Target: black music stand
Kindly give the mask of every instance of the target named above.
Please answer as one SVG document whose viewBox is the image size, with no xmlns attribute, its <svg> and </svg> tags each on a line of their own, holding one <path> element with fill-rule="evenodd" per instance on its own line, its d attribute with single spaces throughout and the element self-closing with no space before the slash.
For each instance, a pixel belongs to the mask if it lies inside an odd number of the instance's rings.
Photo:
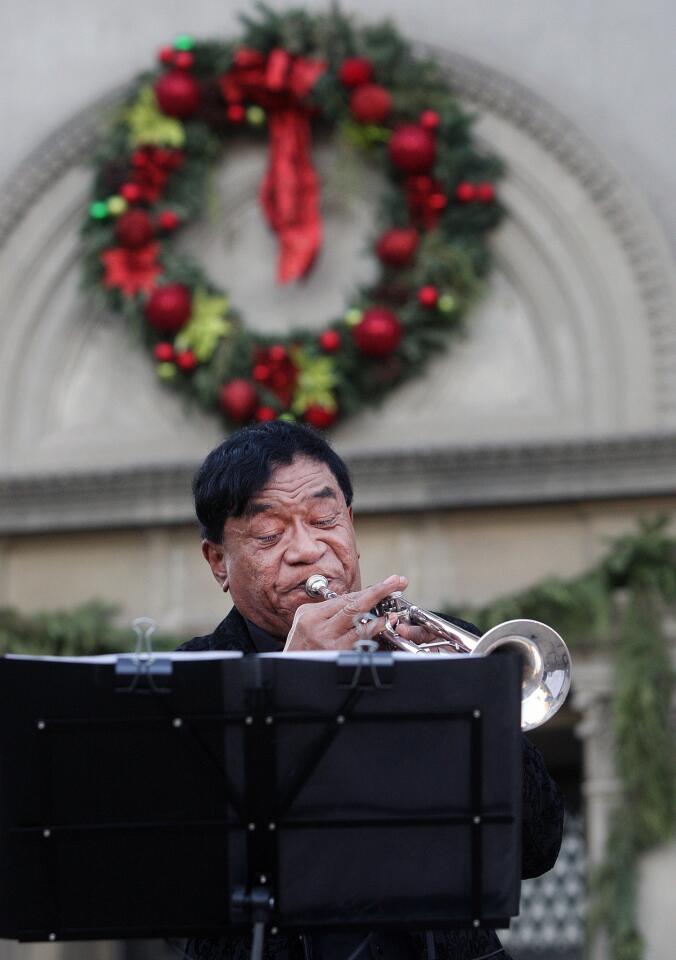
<svg viewBox="0 0 676 960">
<path fill-rule="evenodd" d="M 80 658 L 4 658 L 0 660 L 0 937 L 33 941 L 176 936 L 226 936 L 256 923 L 274 933 L 320 929 L 432 928 L 507 925 L 519 905 L 521 804 L 520 661 L 514 654 L 479 659 L 362 653 L 246 656 L 235 653 Z"/>
</svg>

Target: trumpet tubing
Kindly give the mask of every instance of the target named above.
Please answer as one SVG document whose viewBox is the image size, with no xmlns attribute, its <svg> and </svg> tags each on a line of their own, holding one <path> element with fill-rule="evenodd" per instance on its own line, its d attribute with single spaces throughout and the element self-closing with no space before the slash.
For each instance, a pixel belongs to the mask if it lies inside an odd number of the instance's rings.
<svg viewBox="0 0 676 960">
<path fill-rule="evenodd" d="M 498 650 L 508 650 L 521 654 L 524 664 L 522 685 L 521 730 L 533 729 L 550 720 L 563 704 L 570 688 L 571 672 L 570 654 L 564 641 L 556 631 L 542 622 L 526 619 L 507 621 L 492 628 L 480 637 L 410 602 L 400 592 L 394 592 L 379 603 L 372 612 L 379 617 L 386 616 L 386 627 L 378 636 L 396 649 L 415 654 L 447 654 L 449 645 L 454 652 L 475 656 L 486 656 Z M 313 599 L 332 599 L 338 595 L 329 588 L 327 579 L 318 573 L 308 578 L 305 585 L 306 594 Z M 396 628 L 401 622 L 424 627 L 435 639 L 427 643 L 415 643 L 399 635 Z M 396 616 L 396 626 L 389 621 L 391 613 Z"/>
</svg>

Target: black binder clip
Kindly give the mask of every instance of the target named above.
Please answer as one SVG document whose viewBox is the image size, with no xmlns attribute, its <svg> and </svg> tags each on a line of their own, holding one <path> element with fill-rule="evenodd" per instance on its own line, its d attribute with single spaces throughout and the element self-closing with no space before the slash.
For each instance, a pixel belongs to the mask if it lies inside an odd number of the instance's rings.
<svg viewBox="0 0 676 960">
<path fill-rule="evenodd" d="M 117 656 L 115 667 L 115 676 L 131 678 L 126 686 L 117 686 L 117 693 L 145 693 L 162 694 L 170 692 L 170 687 L 157 685 L 156 678 L 171 676 L 173 672 L 173 665 L 170 656 L 158 656 L 153 653 L 151 638 L 156 629 L 156 622 L 150 618 L 142 617 L 132 621 L 132 627 L 136 635 L 136 647 L 134 653 Z"/>
<path fill-rule="evenodd" d="M 379 650 L 378 643 L 367 635 L 370 622 L 376 620 L 375 616 L 369 613 L 355 618 L 354 624 L 358 634 L 358 638 L 351 651 L 339 654 L 337 663 L 339 685 L 350 689 L 363 688 L 388 689 L 392 687 L 392 676 L 394 668 L 394 659 L 391 653 Z"/>
</svg>

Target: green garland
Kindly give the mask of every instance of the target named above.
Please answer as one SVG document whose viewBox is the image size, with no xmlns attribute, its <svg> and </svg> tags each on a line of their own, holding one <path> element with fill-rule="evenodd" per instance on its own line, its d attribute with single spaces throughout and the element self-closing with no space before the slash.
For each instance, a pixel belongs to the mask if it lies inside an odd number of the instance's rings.
<svg viewBox="0 0 676 960">
<path fill-rule="evenodd" d="M 615 540 L 606 556 L 594 569 L 572 580 L 551 579 L 529 590 L 496 601 L 477 611 L 465 614 L 485 628 L 508 619 L 527 617 L 553 624 L 572 647 L 605 647 L 615 660 L 612 713 L 616 747 L 616 764 L 624 796 L 612 814 L 604 861 L 592 878 L 591 930 L 602 928 L 607 932 L 613 960 L 642 960 L 643 945 L 636 921 L 636 902 L 639 859 L 644 853 L 671 839 L 676 821 L 676 752 L 668 718 L 674 690 L 674 674 L 662 625 L 667 608 L 676 604 L 676 540 L 666 534 L 666 518 L 642 523 L 639 532 Z"/>
<path fill-rule="evenodd" d="M 39 656 L 83 656 L 132 651 L 135 647 L 136 637 L 132 630 L 115 626 L 115 618 L 118 611 L 116 606 L 98 601 L 94 601 L 70 610 L 50 611 L 32 615 L 22 614 L 11 608 L 0 608 L 0 655 L 11 653 Z M 154 634 L 153 639 L 153 648 L 170 650 L 175 649 L 180 640 L 167 634 Z"/>
<path fill-rule="evenodd" d="M 421 372 L 425 364 L 447 346 L 483 286 L 491 260 L 486 237 L 503 216 L 494 188 L 502 168 L 497 158 L 479 152 L 471 140 L 471 119 L 460 107 L 439 64 L 418 56 L 390 23 L 358 27 L 337 9 L 316 16 L 297 9 L 280 14 L 260 4 L 256 16 L 242 17 L 244 33 L 234 41 L 196 41 L 185 34 L 160 52 L 160 66 L 137 79 L 98 153 L 92 198 L 83 231 L 85 285 L 102 297 L 106 308 L 121 315 L 153 354 L 160 379 L 210 411 L 219 411 L 229 424 L 280 417 L 303 420 L 321 429 L 356 413 Z M 180 230 L 203 214 L 208 174 L 223 152 L 247 135 L 266 145 L 287 94 L 274 87 L 296 67 L 322 66 L 309 91 L 293 98 L 293 107 L 312 123 L 313 134 L 334 136 L 340 155 L 356 155 L 383 171 L 385 186 L 372 239 L 381 273 L 373 286 L 354 291 L 342 316 L 331 318 L 319 332 L 296 328 L 280 339 L 252 332 L 226 294 L 195 263 L 174 248 Z M 276 186 L 288 190 L 290 163 Z M 307 198 L 309 189 L 302 185 L 293 196 Z"/>
</svg>

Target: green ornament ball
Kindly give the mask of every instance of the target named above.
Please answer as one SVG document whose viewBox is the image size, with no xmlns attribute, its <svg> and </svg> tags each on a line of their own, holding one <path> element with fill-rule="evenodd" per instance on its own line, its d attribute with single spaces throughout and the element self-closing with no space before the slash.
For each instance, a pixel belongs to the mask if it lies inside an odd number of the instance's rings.
<svg viewBox="0 0 676 960">
<path fill-rule="evenodd" d="M 456 306 L 456 301 L 452 294 L 444 294 L 438 298 L 437 307 L 441 312 L 448 313 L 452 312 Z"/>
<path fill-rule="evenodd" d="M 357 308 L 350 308 L 344 315 L 344 320 L 347 325 L 351 326 L 355 326 L 359 324 L 362 319 L 363 315 L 363 311 Z"/>
<path fill-rule="evenodd" d="M 156 369 L 157 375 L 161 380 L 169 381 L 175 378 L 177 374 L 177 368 L 175 364 L 171 362 L 163 362 L 158 364 Z"/>
<path fill-rule="evenodd" d="M 195 42 L 191 36 L 187 34 L 181 34 L 174 39 L 174 49 L 182 51 L 189 51 L 193 49 Z"/>
<path fill-rule="evenodd" d="M 106 219 L 109 215 L 108 204 L 104 201 L 96 201 L 90 205 L 89 212 L 92 219 L 99 220 Z"/>
<path fill-rule="evenodd" d="M 266 118 L 266 114 L 263 108 L 254 105 L 247 108 L 246 113 L 246 118 L 248 123 L 253 126 L 262 126 L 265 122 Z"/>
<path fill-rule="evenodd" d="M 107 208 L 109 213 L 115 216 L 119 216 L 127 210 L 128 204 L 124 198 L 120 196 L 112 196 L 107 202 Z"/>
</svg>

